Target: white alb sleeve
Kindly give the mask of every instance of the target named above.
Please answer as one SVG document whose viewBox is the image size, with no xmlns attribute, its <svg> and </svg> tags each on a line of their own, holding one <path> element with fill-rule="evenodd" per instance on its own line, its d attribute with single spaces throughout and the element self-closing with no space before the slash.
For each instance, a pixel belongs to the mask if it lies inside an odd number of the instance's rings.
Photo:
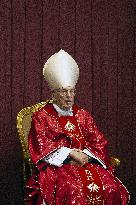
<svg viewBox="0 0 136 205">
<path fill-rule="evenodd" d="M 56 151 L 55 152 L 50 154 L 42 160 L 45 160 L 43 161 L 50 163 L 48 164 L 54 165 L 60 167 L 62 166 L 64 161 L 68 156 L 69 154 L 72 150 L 72 149 L 66 147 L 62 147 Z"/>
</svg>

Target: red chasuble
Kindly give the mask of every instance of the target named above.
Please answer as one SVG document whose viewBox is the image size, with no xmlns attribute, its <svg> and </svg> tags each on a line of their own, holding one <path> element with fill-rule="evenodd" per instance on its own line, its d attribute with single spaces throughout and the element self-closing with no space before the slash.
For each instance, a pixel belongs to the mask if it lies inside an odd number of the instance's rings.
<svg viewBox="0 0 136 205">
<path fill-rule="evenodd" d="M 73 107 L 73 116 L 58 116 L 52 104 L 48 104 L 44 107 L 33 114 L 31 129 L 29 135 L 29 149 L 32 161 L 38 169 L 37 173 L 32 175 L 26 186 L 26 196 L 29 205 L 42 205 L 44 200 L 47 205 L 122 205 L 127 205 L 129 195 L 127 190 L 119 180 L 112 173 L 107 152 L 107 142 L 103 135 L 98 130 L 93 120 L 93 119 L 87 111 L 75 105 Z M 86 149 L 94 155 L 102 164 L 95 160 L 83 166 L 74 165 L 69 163 L 65 163 L 60 167 L 51 165 L 43 160 L 45 157 L 61 148 L 61 147 L 78 148 L 82 150 Z M 101 165 L 103 164 L 107 167 L 106 169 Z"/>
</svg>

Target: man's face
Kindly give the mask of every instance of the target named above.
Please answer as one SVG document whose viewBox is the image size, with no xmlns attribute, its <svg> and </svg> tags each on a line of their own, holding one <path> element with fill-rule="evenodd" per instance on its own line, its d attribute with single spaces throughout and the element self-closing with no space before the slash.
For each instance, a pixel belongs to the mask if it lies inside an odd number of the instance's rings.
<svg viewBox="0 0 136 205">
<path fill-rule="evenodd" d="M 68 110 L 72 107 L 74 103 L 75 90 L 76 89 L 69 86 L 68 87 L 60 89 L 54 90 L 53 93 L 53 98 L 55 98 L 55 102 L 61 109 Z"/>
</svg>

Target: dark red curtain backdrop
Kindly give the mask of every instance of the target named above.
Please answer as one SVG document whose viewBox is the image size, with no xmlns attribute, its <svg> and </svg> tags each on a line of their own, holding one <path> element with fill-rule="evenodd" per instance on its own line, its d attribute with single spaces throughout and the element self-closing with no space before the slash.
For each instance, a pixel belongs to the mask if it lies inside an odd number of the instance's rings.
<svg viewBox="0 0 136 205">
<path fill-rule="evenodd" d="M 80 104 L 88 109 L 93 114 L 98 126 L 108 139 L 110 144 L 110 154 L 121 159 L 121 164 L 117 171 L 118 175 L 131 192 L 135 192 L 136 182 L 136 97 L 136 33 L 136 0 L 1 0 L 0 3 L 0 111 L 0 179 L 0 205 L 21 205 L 23 196 L 22 191 L 22 157 L 20 144 L 16 132 L 16 114 L 24 107 L 44 100 L 49 97 L 49 91 L 42 77 L 42 68 L 47 59 L 61 48 L 71 54 L 76 60 L 80 68 L 80 78 L 77 87 L 77 99 Z"/>
</svg>

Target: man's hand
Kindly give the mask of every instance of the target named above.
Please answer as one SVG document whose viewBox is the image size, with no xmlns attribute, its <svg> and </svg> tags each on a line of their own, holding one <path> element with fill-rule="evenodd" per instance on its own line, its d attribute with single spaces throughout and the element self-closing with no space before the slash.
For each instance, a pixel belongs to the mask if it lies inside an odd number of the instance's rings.
<svg viewBox="0 0 136 205">
<path fill-rule="evenodd" d="M 76 161 L 78 165 L 82 166 L 86 164 L 87 162 L 88 164 L 88 156 L 82 152 L 82 150 L 75 149 L 71 151 L 69 155 L 71 156 L 69 157 L 72 157 L 74 161 Z"/>
</svg>

